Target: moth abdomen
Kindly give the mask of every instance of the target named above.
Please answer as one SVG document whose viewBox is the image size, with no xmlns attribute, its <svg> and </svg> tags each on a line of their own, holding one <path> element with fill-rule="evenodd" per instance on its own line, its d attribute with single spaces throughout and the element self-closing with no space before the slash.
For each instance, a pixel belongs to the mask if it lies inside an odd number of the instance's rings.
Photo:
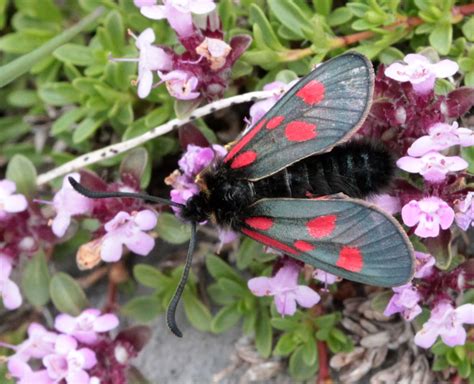
<svg viewBox="0 0 474 384">
<path fill-rule="evenodd" d="M 336 147 L 330 152 L 306 158 L 273 175 L 255 182 L 254 187 L 257 198 L 274 197 L 306 198 L 311 196 L 315 197 L 339 193 L 343 193 L 351 197 L 363 198 L 371 194 L 379 193 L 391 183 L 395 170 L 394 159 L 390 153 L 381 145 L 363 141 L 354 141 Z"/>
</svg>

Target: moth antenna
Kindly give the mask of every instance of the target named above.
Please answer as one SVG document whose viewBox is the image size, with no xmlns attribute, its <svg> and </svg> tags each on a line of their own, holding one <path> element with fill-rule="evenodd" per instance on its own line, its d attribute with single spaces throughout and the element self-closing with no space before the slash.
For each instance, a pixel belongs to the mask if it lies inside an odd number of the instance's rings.
<svg viewBox="0 0 474 384">
<path fill-rule="evenodd" d="M 79 193 L 87 197 L 95 199 L 116 197 L 119 198 L 125 197 L 126 198 L 131 198 L 144 199 L 142 200 L 158 203 L 182 208 L 184 205 L 167 199 L 154 196 L 143 193 L 123 192 L 109 192 L 93 191 L 88 189 L 71 177 L 68 178 L 68 179 L 73 188 Z"/>
<path fill-rule="evenodd" d="M 191 224 L 191 237 L 186 258 L 186 263 L 178 286 L 168 306 L 167 311 L 167 324 L 169 329 L 178 337 L 182 337 L 182 333 L 179 329 L 177 325 L 175 317 L 176 309 L 186 285 L 188 277 L 192 262 L 192 258 L 195 246 L 196 240 L 196 222 L 192 221 Z"/>
</svg>

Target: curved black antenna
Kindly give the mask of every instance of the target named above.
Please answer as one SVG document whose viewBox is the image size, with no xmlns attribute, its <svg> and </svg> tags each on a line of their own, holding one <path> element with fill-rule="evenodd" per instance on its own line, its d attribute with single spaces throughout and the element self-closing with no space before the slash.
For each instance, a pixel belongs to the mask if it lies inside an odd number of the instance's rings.
<svg viewBox="0 0 474 384">
<path fill-rule="evenodd" d="M 183 208 L 184 206 L 183 204 L 177 203 L 167 199 L 149 195 L 144 193 L 122 192 L 107 192 L 93 191 L 88 189 L 71 177 L 68 178 L 68 179 L 73 188 L 79 193 L 87 197 L 96 199 L 101 198 L 109 198 L 113 197 L 122 198 L 136 198 L 141 199 L 152 202 Z"/>
<path fill-rule="evenodd" d="M 178 337 L 182 337 L 182 333 L 179 329 L 177 325 L 175 317 L 176 309 L 186 285 L 188 277 L 192 262 L 192 258 L 195 246 L 196 240 L 196 222 L 192 221 L 191 224 L 191 238 L 189 243 L 188 250 L 186 258 L 186 263 L 178 286 L 168 306 L 167 311 L 167 324 L 169 329 Z"/>
</svg>

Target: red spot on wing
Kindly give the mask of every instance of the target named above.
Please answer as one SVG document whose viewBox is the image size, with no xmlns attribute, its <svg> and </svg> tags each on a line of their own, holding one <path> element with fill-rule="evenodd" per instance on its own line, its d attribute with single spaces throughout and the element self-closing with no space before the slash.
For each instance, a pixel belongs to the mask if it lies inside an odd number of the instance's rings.
<svg viewBox="0 0 474 384">
<path fill-rule="evenodd" d="M 316 138 L 317 135 L 316 126 L 315 124 L 311 124 L 303 121 L 293 121 L 288 124 L 285 128 L 285 134 L 286 138 L 290 141 L 297 142 L 302 142 L 310 140 Z"/>
<path fill-rule="evenodd" d="M 298 240 L 293 243 L 294 247 L 304 252 L 308 252 L 314 250 L 315 248 L 316 247 L 312 244 L 308 242 L 302 240 Z"/>
<path fill-rule="evenodd" d="M 346 270 L 353 272 L 358 272 L 362 269 L 363 265 L 363 259 L 362 255 L 360 251 L 357 247 L 352 247 L 344 246 L 339 253 L 339 257 L 335 265 Z"/>
<path fill-rule="evenodd" d="M 273 220 L 271 218 L 267 217 L 252 217 L 245 219 L 245 223 L 251 227 L 255 229 L 263 230 L 267 230 L 271 228 L 273 224 Z"/>
<path fill-rule="evenodd" d="M 230 167 L 234 169 L 244 167 L 252 163 L 256 160 L 257 156 L 256 152 L 254 151 L 246 151 L 236 156 L 233 160 Z"/>
<path fill-rule="evenodd" d="M 285 118 L 284 116 L 276 116 L 269 120 L 269 121 L 266 126 L 267 129 L 273 129 L 279 126 Z"/>
<path fill-rule="evenodd" d="M 302 99 L 306 104 L 313 105 L 320 103 L 324 98 L 325 93 L 325 89 L 324 85 L 316 80 L 312 80 L 309 82 L 296 93 L 296 96 Z"/>
<path fill-rule="evenodd" d="M 282 251 L 289 254 L 294 255 L 298 254 L 298 251 L 285 244 L 278 241 L 270 237 L 250 230 L 242 227 L 241 232 L 255 240 L 260 242 L 268 246 Z"/>
<path fill-rule="evenodd" d="M 307 222 L 306 226 L 309 233 L 312 237 L 317 239 L 325 237 L 331 234 L 335 230 L 336 215 L 328 215 L 324 216 L 320 216 Z"/>
<path fill-rule="evenodd" d="M 263 119 L 244 136 L 240 139 L 234 147 L 233 146 L 224 159 L 224 162 L 226 162 L 233 158 L 235 154 L 243 148 L 248 142 L 254 138 L 257 133 L 261 130 L 267 119 Z"/>
</svg>

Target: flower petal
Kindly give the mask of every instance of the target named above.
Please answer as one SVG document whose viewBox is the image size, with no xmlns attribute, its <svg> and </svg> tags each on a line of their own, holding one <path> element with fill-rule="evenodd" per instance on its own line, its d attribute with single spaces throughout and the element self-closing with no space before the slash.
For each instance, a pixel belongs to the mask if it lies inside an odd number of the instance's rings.
<svg viewBox="0 0 474 384">
<path fill-rule="evenodd" d="M 449 60 L 443 60 L 439 62 L 431 65 L 431 69 L 437 78 L 446 78 L 452 76 L 459 70 L 459 66 L 458 65 L 455 61 Z"/>
<path fill-rule="evenodd" d="M 411 156 L 421 156 L 427 153 L 432 150 L 437 150 L 443 148 L 438 148 L 435 144 L 434 140 L 429 136 L 423 136 L 419 138 L 408 148 L 407 153 Z"/>
<path fill-rule="evenodd" d="M 6 212 L 15 213 L 25 211 L 28 205 L 27 199 L 23 195 L 19 194 L 13 194 L 15 195 L 11 195 L 4 198 L 4 209 Z"/>
<path fill-rule="evenodd" d="M 84 359 L 84 364 L 83 368 L 88 369 L 92 368 L 93 367 L 97 364 L 97 360 L 95 352 L 88 348 L 82 348 L 77 351 L 79 352 L 83 355 Z"/>
<path fill-rule="evenodd" d="M 139 255 L 145 256 L 149 254 L 152 250 L 155 244 L 155 239 L 151 236 L 143 232 L 138 232 L 131 237 L 124 240 L 124 242 L 128 249 L 135 253 Z"/>
<path fill-rule="evenodd" d="M 408 156 L 407 156 L 400 158 L 396 163 L 396 165 L 401 169 L 408 172 L 413 173 L 418 173 L 422 170 L 423 166 L 424 165 L 422 160 L 420 159 Z"/>
<path fill-rule="evenodd" d="M 135 223 L 137 224 L 140 229 L 146 231 L 154 229 L 157 223 L 157 217 L 156 213 L 150 210 L 144 210 L 137 213 L 134 218 Z"/>
<path fill-rule="evenodd" d="M 115 236 L 106 236 L 105 235 L 100 254 L 103 261 L 108 262 L 115 262 L 119 260 L 122 256 L 123 250 L 123 246 L 122 242 Z"/>
<path fill-rule="evenodd" d="M 22 302 L 22 297 L 19 288 L 16 283 L 15 284 L 12 280 L 8 280 L 3 282 L 3 290 L 0 295 L 3 296 L 3 303 L 6 308 L 11 310 L 16 309 L 21 306 Z"/>
<path fill-rule="evenodd" d="M 457 345 L 464 345 L 466 341 L 466 337 L 467 337 L 465 329 L 460 325 L 453 328 L 448 332 L 441 332 L 441 338 L 445 344 L 451 347 L 453 347 Z"/>
<path fill-rule="evenodd" d="M 52 224 L 52 230 L 54 234 L 58 237 L 63 237 L 65 234 L 71 222 L 71 217 L 69 214 L 65 213 L 58 213 L 56 217 L 53 219 Z"/>
<path fill-rule="evenodd" d="M 117 327 L 119 325 L 119 321 L 116 315 L 112 314 L 105 314 L 101 316 L 100 316 L 95 320 L 94 325 L 94 331 L 97 332 L 106 332 Z"/>
<path fill-rule="evenodd" d="M 271 279 L 267 277 L 256 277 L 258 278 L 253 278 L 248 281 L 247 285 L 251 292 L 256 296 L 269 296 L 273 294 L 274 294 L 271 284 Z"/>
<path fill-rule="evenodd" d="M 140 8 L 140 11 L 142 15 L 150 19 L 155 20 L 159 20 L 164 19 L 166 18 L 165 11 L 165 7 L 161 5 L 155 5 L 153 6 L 144 6 Z"/>
<path fill-rule="evenodd" d="M 314 291 L 314 290 L 309 287 L 300 285 L 296 288 L 295 292 L 295 296 L 297 303 L 301 306 L 306 308 L 310 308 L 316 304 L 320 301 L 320 295 Z"/>
<path fill-rule="evenodd" d="M 421 330 L 416 333 L 414 340 L 415 344 L 423 348 L 430 348 L 435 342 L 439 334 L 436 328 L 435 328 L 431 326 L 427 326 L 427 324 L 425 324 Z"/>
<path fill-rule="evenodd" d="M 474 324 L 474 304 L 465 304 L 460 306 L 455 310 L 456 314 L 456 318 L 462 323 L 470 324 Z"/>
<path fill-rule="evenodd" d="M 139 80 L 137 93 L 140 98 L 144 98 L 148 96 L 150 93 L 152 88 L 153 82 L 153 75 L 151 70 L 144 70 L 141 74 L 140 80 Z"/>
<path fill-rule="evenodd" d="M 54 327 L 59 331 L 66 334 L 71 334 L 74 330 L 76 326 L 76 322 L 75 318 L 67 314 L 62 313 L 57 316 L 54 323 Z"/>
<path fill-rule="evenodd" d="M 405 82 L 410 80 L 410 75 L 408 71 L 407 70 L 407 66 L 400 63 L 393 63 L 385 69 L 385 73 L 384 71 L 385 76 L 400 82 Z"/>
</svg>

